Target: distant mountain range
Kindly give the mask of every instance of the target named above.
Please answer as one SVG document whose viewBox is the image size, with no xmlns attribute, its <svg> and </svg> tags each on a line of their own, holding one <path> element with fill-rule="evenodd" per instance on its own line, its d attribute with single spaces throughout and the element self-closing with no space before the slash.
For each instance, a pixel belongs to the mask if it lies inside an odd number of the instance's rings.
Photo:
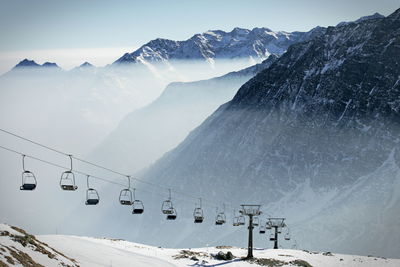
<svg viewBox="0 0 400 267">
<path fill-rule="evenodd" d="M 166 62 L 172 60 L 200 60 L 211 61 L 217 59 L 253 58 L 257 60 L 262 60 L 266 58 L 271 54 L 282 55 L 291 44 L 306 41 L 323 32 L 325 28 L 317 27 L 308 32 L 286 32 L 280 31 L 276 32 L 266 28 L 255 28 L 251 30 L 239 28 L 235 28 L 231 32 L 227 32 L 219 30 L 210 31 L 200 34 L 196 34 L 187 40 L 183 41 L 176 41 L 160 38 L 149 42 L 132 53 L 126 53 L 113 64 L 145 62 Z"/>
<path fill-rule="evenodd" d="M 236 27 L 232 31 L 228 32 L 220 30 L 210 30 L 201 34 L 196 34 L 187 40 L 181 41 L 177 41 L 159 38 L 151 41 L 145 44 L 133 52 L 125 54 L 111 64 L 115 66 L 132 63 L 165 63 L 173 61 L 197 60 L 211 62 L 221 59 L 246 59 L 251 58 L 258 62 L 260 62 L 272 54 L 279 55 L 283 54 L 289 46 L 295 43 L 307 41 L 324 32 L 326 28 L 320 27 L 316 27 L 307 32 L 295 32 L 276 31 L 263 27 L 250 30 Z M 14 69 L 25 67 L 58 67 L 56 63 L 47 62 L 41 65 L 32 60 L 24 59 L 15 66 Z M 376 13 L 372 15 L 363 17 L 353 22 L 342 22 L 337 25 L 340 26 L 350 23 L 358 23 L 366 20 L 385 17 L 382 14 Z M 79 67 L 93 66 L 89 63 L 85 62 Z"/>
<path fill-rule="evenodd" d="M 28 68 L 59 68 L 59 67 L 56 63 L 46 62 L 45 63 L 41 65 L 36 63 L 36 62 L 32 60 L 24 59 L 16 65 L 13 69 Z"/>
</svg>

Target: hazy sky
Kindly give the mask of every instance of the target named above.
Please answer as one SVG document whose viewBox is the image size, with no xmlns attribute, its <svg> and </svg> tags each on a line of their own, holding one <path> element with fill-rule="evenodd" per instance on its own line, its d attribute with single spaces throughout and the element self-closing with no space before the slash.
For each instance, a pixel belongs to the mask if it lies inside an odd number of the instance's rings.
<svg viewBox="0 0 400 267">
<path fill-rule="evenodd" d="M 231 30 L 235 27 L 251 28 L 258 27 L 268 27 L 274 30 L 298 31 L 306 31 L 318 25 L 322 26 L 335 25 L 341 21 L 348 21 L 377 12 L 387 16 L 400 6 L 400 0 L 250 0 L 167 0 L 118 1 L 70 0 L 66 1 L 56 0 L 0 0 L 0 31 L 1 35 L 0 50 L 0 73 L 4 72 L 26 56 L 40 62 L 54 61 L 63 67 L 70 68 L 87 60 L 98 65 L 109 64 L 125 52 L 131 52 L 136 48 L 150 40 L 158 37 L 179 40 L 187 39 L 194 34 L 213 29 Z"/>
</svg>

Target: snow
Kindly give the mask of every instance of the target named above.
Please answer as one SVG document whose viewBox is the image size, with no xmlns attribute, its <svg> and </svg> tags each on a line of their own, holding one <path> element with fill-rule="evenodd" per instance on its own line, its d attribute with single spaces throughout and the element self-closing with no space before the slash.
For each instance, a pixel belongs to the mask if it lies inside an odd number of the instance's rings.
<svg viewBox="0 0 400 267">
<path fill-rule="evenodd" d="M 174 259 L 174 256 L 179 255 L 182 249 L 170 249 L 153 247 L 120 240 L 100 239 L 72 236 L 60 236 L 48 235 L 38 237 L 39 239 L 64 252 L 76 260 L 83 266 L 127 266 L 133 263 L 136 267 L 147 266 L 192 266 L 196 263 L 189 258 L 179 259 Z M 322 266 L 326 267 L 335 266 L 398 266 L 400 263 L 400 259 L 389 259 L 370 257 L 335 254 L 332 256 L 327 256 L 317 252 L 311 252 L 296 250 L 280 249 L 276 250 L 270 249 L 255 249 L 254 256 L 258 258 L 272 258 L 287 262 L 293 261 L 297 259 L 307 261 L 313 266 Z M 221 251 L 225 253 L 231 251 L 234 256 L 239 257 L 231 261 L 226 261 L 231 267 L 240 266 L 256 266 L 249 262 L 238 260 L 247 255 L 247 249 L 241 248 L 227 248 L 205 247 L 207 248 L 186 249 L 192 252 L 204 253 L 205 256 L 195 256 L 199 259 L 198 266 L 212 266 L 224 264 L 224 261 L 214 259 L 209 256 L 214 255 Z M 283 266 L 294 266 L 287 264 Z M 203 264 L 199 264 L 204 260 Z"/>
<path fill-rule="evenodd" d="M 247 256 L 247 248 L 227 247 L 210 247 L 191 249 L 171 249 L 144 245 L 117 239 L 111 239 L 61 235 L 44 235 L 36 236 L 37 242 L 46 247 L 47 251 L 57 255 L 53 258 L 49 257 L 45 254 L 38 252 L 33 245 L 22 246 L 8 235 L 2 235 L 6 231 L 13 235 L 22 236 L 25 235 L 4 224 L 0 224 L 0 248 L 10 247 L 26 253 L 37 263 L 47 266 L 73 266 L 78 265 L 87 267 L 96 266 L 130 266 L 141 267 L 150 266 L 154 267 L 185 266 L 214 266 L 228 264 L 233 267 L 258 266 L 253 263 L 241 259 Z M 274 259 L 284 262 L 283 266 L 295 266 L 292 261 L 299 260 L 305 261 L 315 267 L 322 266 L 326 267 L 335 266 L 399 266 L 400 259 L 390 259 L 368 256 L 360 256 L 315 252 L 301 250 L 279 249 L 275 250 L 271 249 L 255 248 L 253 253 L 256 259 Z M 226 261 L 213 258 L 221 251 L 226 254 L 229 250 L 234 255 L 235 259 Z M 7 262 L 7 257 L 13 256 L 0 250 L 0 262 Z M 191 259 L 194 254 L 197 260 Z M 23 266 L 16 264 L 15 266 Z"/>
</svg>

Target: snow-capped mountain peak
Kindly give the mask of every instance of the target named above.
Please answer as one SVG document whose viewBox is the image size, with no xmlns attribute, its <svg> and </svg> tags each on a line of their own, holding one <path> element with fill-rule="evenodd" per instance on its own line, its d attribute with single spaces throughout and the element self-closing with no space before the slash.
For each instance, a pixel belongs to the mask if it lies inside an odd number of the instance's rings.
<svg viewBox="0 0 400 267">
<path fill-rule="evenodd" d="M 156 62 L 160 62 L 172 60 L 197 60 L 208 61 L 218 59 L 240 59 L 253 57 L 259 61 L 267 58 L 271 54 L 282 55 L 290 45 L 297 42 L 308 40 L 317 33 L 324 33 L 324 28 L 319 27 L 309 32 L 295 32 L 291 33 L 280 31 L 276 32 L 266 28 L 255 28 L 251 30 L 237 27 L 231 31 L 227 32 L 220 30 L 210 30 L 200 34 L 196 34 L 187 40 L 183 41 L 176 41 L 158 38 L 147 43 L 134 52 L 125 54 L 113 64 L 128 63 L 134 63 L 139 61 Z"/>
</svg>

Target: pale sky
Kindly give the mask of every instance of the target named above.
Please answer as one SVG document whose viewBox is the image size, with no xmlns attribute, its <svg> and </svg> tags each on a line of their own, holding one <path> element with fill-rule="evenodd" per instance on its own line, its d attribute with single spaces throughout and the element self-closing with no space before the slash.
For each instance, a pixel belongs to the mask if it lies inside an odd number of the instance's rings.
<svg viewBox="0 0 400 267">
<path fill-rule="evenodd" d="M 56 62 L 62 67 L 68 69 L 87 61 L 99 66 L 111 63 L 126 52 L 131 52 L 150 40 L 160 37 L 176 40 L 189 39 L 193 34 L 204 32 L 210 29 L 218 29 L 230 31 L 235 27 L 239 27 L 251 29 L 255 27 L 267 27 L 273 30 L 298 31 L 306 31 L 316 26 L 324 26 L 335 25 L 342 21 L 349 21 L 378 12 L 384 15 L 388 15 L 400 7 L 400 0 L 252 0 L 144 0 L 140 1 L 128 0 L 115 1 L 103 0 L 70 0 L 66 1 L 56 0 L 0 0 L 0 31 L 1 35 L 0 50 L 0 73 L 4 73 L 25 57 L 41 63 L 47 61 Z"/>
</svg>

